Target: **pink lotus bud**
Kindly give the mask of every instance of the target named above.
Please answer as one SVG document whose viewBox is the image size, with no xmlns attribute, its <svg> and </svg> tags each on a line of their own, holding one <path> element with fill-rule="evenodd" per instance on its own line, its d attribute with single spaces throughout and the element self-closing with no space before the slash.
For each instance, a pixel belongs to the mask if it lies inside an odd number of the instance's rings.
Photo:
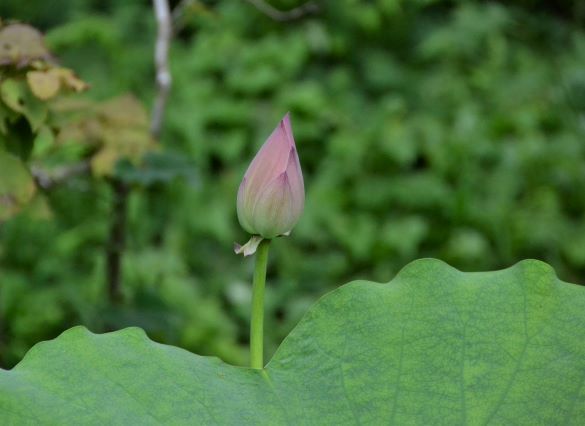
<svg viewBox="0 0 585 426">
<path fill-rule="evenodd" d="M 281 235 L 288 235 L 297 222 L 302 212 L 304 205 L 304 186 L 301 168 L 294 141 L 288 112 L 256 155 L 246 172 L 239 188 L 237 199 L 237 213 L 240 224 L 248 232 L 268 239 Z"/>
</svg>

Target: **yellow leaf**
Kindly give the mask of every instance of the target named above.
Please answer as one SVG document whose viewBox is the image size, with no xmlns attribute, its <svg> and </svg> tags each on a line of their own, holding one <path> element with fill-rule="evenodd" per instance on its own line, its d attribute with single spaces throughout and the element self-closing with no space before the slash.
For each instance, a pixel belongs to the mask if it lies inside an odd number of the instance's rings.
<svg viewBox="0 0 585 426">
<path fill-rule="evenodd" d="M 77 92 L 80 92 L 88 89 L 89 85 L 75 75 L 73 71 L 67 68 L 51 68 L 48 72 L 59 79 L 61 83 L 66 87 Z"/>
<path fill-rule="evenodd" d="M 47 71 L 29 71 L 26 75 L 29 86 L 33 94 L 41 100 L 47 100 L 55 96 L 59 91 L 61 83 L 59 76 L 51 70 Z"/>
<path fill-rule="evenodd" d="M 13 64 L 19 66 L 24 66 L 36 60 L 49 60 L 51 57 L 50 53 L 46 47 L 41 33 L 31 26 L 23 24 L 12 24 L 5 27 L 0 30 L 0 46 L 3 46 L 0 50 L 0 65 Z"/>
<path fill-rule="evenodd" d="M 132 95 L 124 95 L 115 98 L 103 103 L 100 107 L 99 110 L 104 120 L 113 127 L 141 127 L 147 129 L 149 121 L 148 115 L 142 103 Z"/>
<path fill-rule="evenodd" d="M 120 157 L 119 153 L 115 149 L 111 147 L 105 146 L 91 159 L 91 168 L 94 175 L 99 177 L 111 175 L 117 162 Z"/>
</svg>

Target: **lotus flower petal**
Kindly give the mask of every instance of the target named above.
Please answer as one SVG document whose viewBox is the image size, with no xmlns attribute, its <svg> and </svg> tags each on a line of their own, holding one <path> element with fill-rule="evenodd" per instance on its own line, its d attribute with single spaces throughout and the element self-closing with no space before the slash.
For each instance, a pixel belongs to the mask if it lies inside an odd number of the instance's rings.
<svg viewBox="0 0 585 426">
<path fill-rule="evenodd" d="M 302 212 L 304 205 L 304 186 L 301 168 L 292 133 L 289 113 L 283 119 L 264 144 L 246 171 L 238 192 L 237 203 L 238 218 L 243 228 L 252 234 L 259 235 L 265 238 L 272 238 L 289 233 L 297 222 Z"/>
</svg>

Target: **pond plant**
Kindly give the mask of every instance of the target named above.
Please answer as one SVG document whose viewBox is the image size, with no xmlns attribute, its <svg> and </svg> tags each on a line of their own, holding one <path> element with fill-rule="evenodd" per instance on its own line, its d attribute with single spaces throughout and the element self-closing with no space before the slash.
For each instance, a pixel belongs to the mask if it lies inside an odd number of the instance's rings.
<svg viewBox="0 0 585 426">
<path fill-rule="evenodd" d="M 250 337 L 250 368 L 232 366 L 213 357 L 198 356 L 176 347 L 155 343 L 138 327 L 97 335 L 78 325 L 53 340 L 36 344 L 13 370 L 0 370 L 0 416 L 3 424 L 118 424 L 335 425 L 368 424 L 470 425 L 505 424 L 582 425 L 585 420 L 585 289 L 559 280 L 551 267 L 537 260 L 525 260 L 503 271 L 463 273 L 438 260 L 422 259 L 408 264 L 387 284 L 355 280 L 322 297 L 306 314 L 266 365 L 263 359 L 263 299 L 270 240 L 289 235 L 304 210 L 304 183 L 288 113 L 254 158 L 244 176 L 237 195 L 237 213 L 241 226 L 252 235 L 247 244 L 235 246 L 236 253 L 255 256 Z"/>
</svg>

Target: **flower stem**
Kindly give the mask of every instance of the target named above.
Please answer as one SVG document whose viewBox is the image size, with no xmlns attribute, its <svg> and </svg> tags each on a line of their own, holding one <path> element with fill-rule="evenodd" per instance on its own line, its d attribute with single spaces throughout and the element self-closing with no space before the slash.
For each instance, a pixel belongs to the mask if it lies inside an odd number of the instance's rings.
<svg viewBox="0 0 585 426">
<path fill-rule="evenodd" d="M 263 362 L 263 336 L 264 314 L 264 294 L 269 245 L 271 240 L 263 239 L 258 246 L 253 282 L 252 307 L 250 333 L 250 367 L 257 369 L 262 369 L 264 365 Z"/>
</svg>

